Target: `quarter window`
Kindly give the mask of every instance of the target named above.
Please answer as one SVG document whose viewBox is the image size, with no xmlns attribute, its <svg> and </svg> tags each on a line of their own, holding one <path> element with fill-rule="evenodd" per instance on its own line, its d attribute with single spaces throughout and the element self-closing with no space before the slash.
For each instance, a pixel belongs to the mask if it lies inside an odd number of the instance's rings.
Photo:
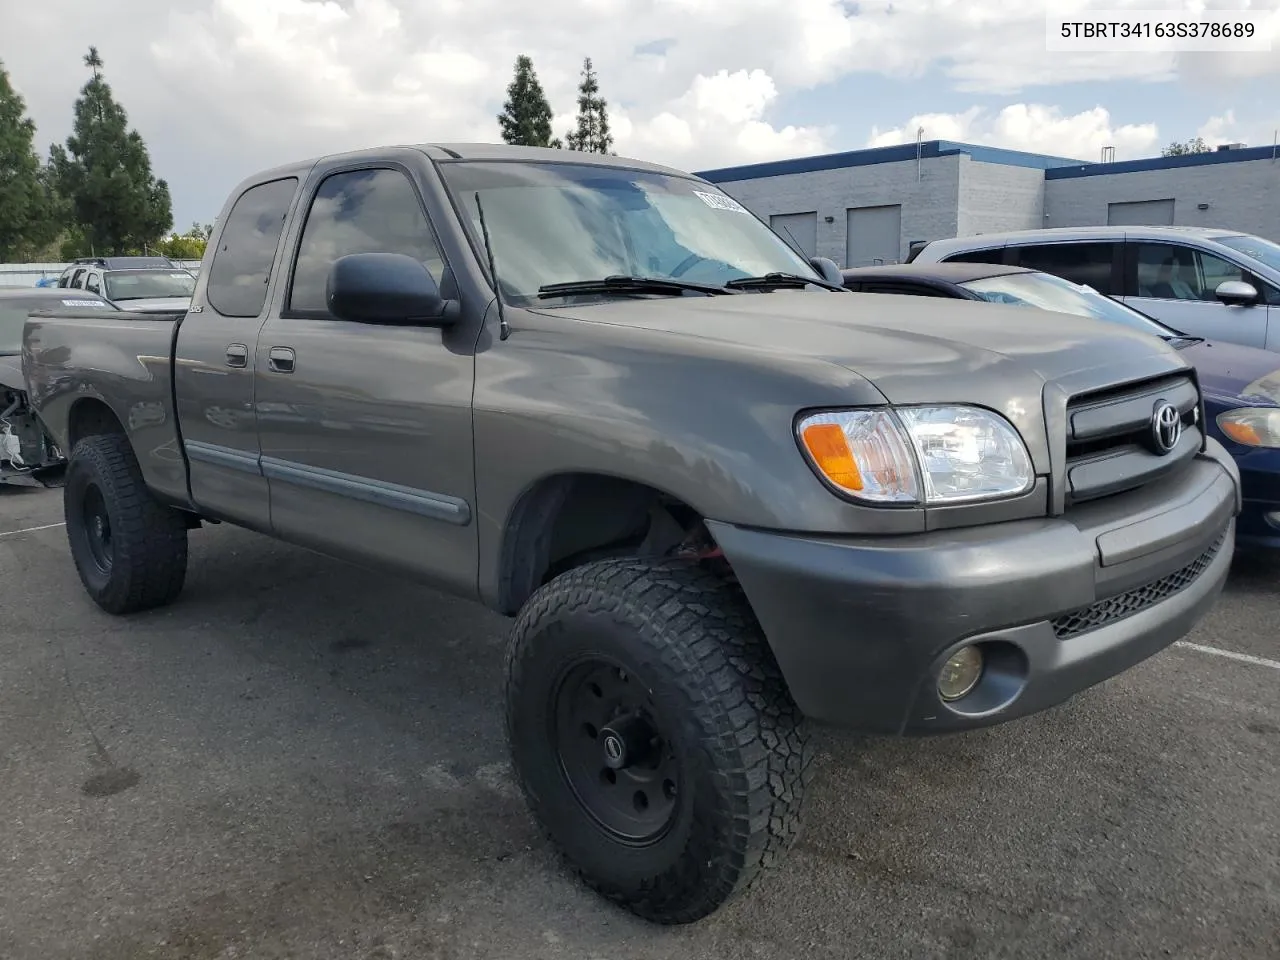
<svg viewBox="0 0 1280 960">
<path fill-rule="evenodd" d="M 1003 257 L 1003 248 L 986 248 L 957 254 L 944 258 L 944 262 L 976 263 L 989 264 L 1001 264 Z"/>
<path fill-rule="evenodd" d="M 1018 248 L 1017 265 L 1061 277 L 1079 285 L 1086 285 L 1098 292 L 1108 296 L 1114 293 L 1112 278 L 1116 244 L 1112 243 L 1071 243 L 1067 244 L 1039 244 Z"/>
<path fill-rule="evenodd" d="M 360 253 L 399 253 L 420 260 L 439 284 L 445 266 L 416 192 L 408 178 L 399 171 L 382 168 L 344 172 L 332 175 L 321 183 L 309 211 L 298 251 L 287 309 L 295 313 L 327 313 L 326 284 L 330 266 L 340 257 Z"/>
<path fill-rule="evenodd" d="M 256 317 L 261 313 L 266 297 L 268 281 L 287 213 L 298 184 L 297 178 L 286 178 L 254 186 L 241 195 L 232 207 L 218 241 L 218 247 L 210 267 L 207 294 L 209 305 L 221 315 L 231 317 Z"/>
<path fill-rule="evenodd" d="M 1214 255 L 1189 247 L 1171 244 L 1136 243 L 1137 296 L 1158 299 L 1208 301 L 1216 302 L 1216 289 L 1220 284 L 1229 280 L 1248 280 L 1241 268 Z"/>
</svg>

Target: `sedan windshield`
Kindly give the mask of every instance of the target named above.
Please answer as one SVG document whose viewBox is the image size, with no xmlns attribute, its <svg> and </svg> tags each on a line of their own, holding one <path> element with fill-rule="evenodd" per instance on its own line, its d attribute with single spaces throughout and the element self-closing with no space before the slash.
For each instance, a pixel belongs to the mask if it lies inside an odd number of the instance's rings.
<svg viewBox="0 0 1280 960">
<path fill-rule="evenodd" d="M 1280 245 L 1260 237 L 1248 235 L 1214 237 L 1215 241 L 1244 255 L 1260 262 L 1275 270 L 1280 271 Z"/>
<path fill-rule="evenodd" d="M 104 275 L 105 288 L 104 293 L 110 299 L 116 301 L 165 298 L 188 298 L 192 296 L 195 286 L 195 279 L 190 273 L 168 270 L 140 270 L 136 271 L 112 271 Z"/>
<path fill-rule="evenodd" d="M 989 302 L 1022 305 L 1120 323 L 1142 332 L 1165 338 L 1182 337 L 1180 333 L 1090 288 L 1047 273 L 1035 272 L 1004 275 L 965 282 L 959 284 Z"/>
<path fill-rule="evenodd" d="M 736 279 L 783 273 L 821 280 L 806 260 L 732 198 L 713 187 L 687 178 L 652 172 L 577 163 L 511 163 L 470 161 L 441 163 L 442 176 L 460 207 L 466 211 L 483 256 L 483 239 L 476 202 L 478 194 L 504 296 L 509 302 L 531 304 L 545 285 L 598 281 L 607 277 L 657 278 L 718 287 Z M 590 295 L 639 295 L 633 289 L 594 290 Z M 665 295 L 683 295 L 672 287 Z"/>
</svg>

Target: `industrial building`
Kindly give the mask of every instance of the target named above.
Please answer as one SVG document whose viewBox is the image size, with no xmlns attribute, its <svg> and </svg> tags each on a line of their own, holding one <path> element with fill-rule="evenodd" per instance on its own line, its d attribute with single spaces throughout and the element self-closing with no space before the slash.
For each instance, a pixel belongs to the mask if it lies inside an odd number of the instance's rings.
<svg viewBox="0 0 1280 960">
<path fill-rule="evenodd" d="M 1280 241 L 1280 168 L 1275 147 L 1249 148 L 1235 143 L 1207 153 L 1127 161 L 1097 163 L 940 140 L 703 171 L 699 175 L 721 187 L 811 255 L 827 256 L 843 267 L 905 260 L 912 245 L 934 239 L 1010 230 L 1093 225 L 1189 225 L 1233 229 Z"/>
</svg>

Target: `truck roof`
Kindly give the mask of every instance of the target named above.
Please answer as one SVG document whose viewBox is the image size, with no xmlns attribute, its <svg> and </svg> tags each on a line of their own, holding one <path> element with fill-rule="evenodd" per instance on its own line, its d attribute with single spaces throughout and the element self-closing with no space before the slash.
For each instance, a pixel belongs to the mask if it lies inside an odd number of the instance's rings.
<svg viewBox="0 0 1280 960">
<path fill-rule="evenodd" d="M 433 160 L 490 160 L 579 163 L 642 170 L 697 179 L 696 175 L 680 169 L 631 158 L 553 148 L 533 147 L 500 143 L 418 143 L 414 144 L 391 144 L 351 151 L 315 156 L 259 171 L 241 181 L 235 190 L 237 195 L 252 184 L 289 176 L 304 177 L 315 164 L 380 158 L 391 152 L 405 150 L 419 150 Z"/>
</svg>

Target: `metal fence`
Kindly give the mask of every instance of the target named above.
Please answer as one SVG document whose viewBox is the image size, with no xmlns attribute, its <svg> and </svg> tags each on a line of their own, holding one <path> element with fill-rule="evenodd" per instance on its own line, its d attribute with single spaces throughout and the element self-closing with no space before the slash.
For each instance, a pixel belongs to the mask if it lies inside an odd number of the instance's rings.
<svg viewBox="0 0 1280 960">
<path fill-rule="evenodd" d="M 0 263 L 0 287 L 33 287 L 42 279 L 56 281 L 70 263 Z M 195 275 L 199 274 L 201 260 L 177 260 L 176 262 Z"/>
</svg>

